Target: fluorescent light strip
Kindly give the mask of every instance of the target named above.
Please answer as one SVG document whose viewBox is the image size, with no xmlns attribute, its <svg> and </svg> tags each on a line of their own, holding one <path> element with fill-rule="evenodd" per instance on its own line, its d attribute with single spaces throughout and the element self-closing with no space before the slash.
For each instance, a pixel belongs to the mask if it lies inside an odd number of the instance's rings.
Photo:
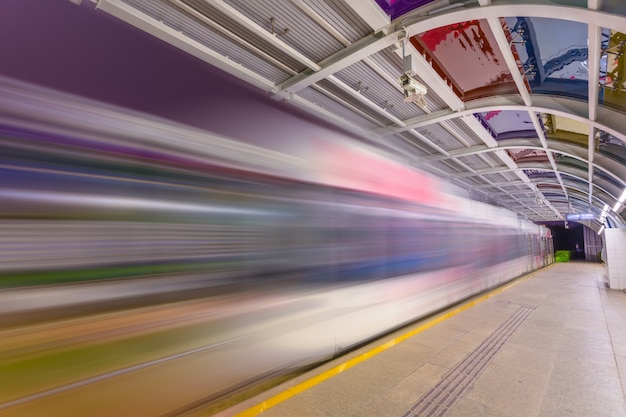
<svg viewBox="0 0 626 417">
<path fill-rule="evenodd" d="M 600 234 L 604 231 L 605 227 L 606 226 L 602 225 L 598 232 L 598 235 L 602 235 Z"/>
<path fill-rule="evenodd" d="M 617 212 L 620 207 L 621 203 L 619 201 L 613 206 L 612 210 L 615 212 Z"/>
<path fill-rule="evenodd" d="M 619 199 L 618 198 L 619 203 L 624 203 L 625 200 L 626 202 L 626 188 Z"/>
</svg>

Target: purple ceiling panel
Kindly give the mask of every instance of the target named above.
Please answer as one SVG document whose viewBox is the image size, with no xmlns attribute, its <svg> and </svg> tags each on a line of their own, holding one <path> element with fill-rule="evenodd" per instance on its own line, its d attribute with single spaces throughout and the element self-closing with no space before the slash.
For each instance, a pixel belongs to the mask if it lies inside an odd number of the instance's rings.
<svg viewBox="0 0 626 417">
<path fill-rule="evenodd" d="M 533 170 L 528 169 L 522 171 L 531 179 L 552 179 L 556 180 L 556 174 L 553 172 L 549 171 Z"/>
<path fill-rule="evenodd" d="M 406 13 L 424 5 L 432 2 L 435 0 L 376 0 L 379 6 L 393 19 L 405 14 Z"/>
<path fill-rule="evenodd" d="M 497 140 L 516 138 L 537 138 L 537 135 L 529 115 L 527 111 L 490 111 L 474 114 L 478 119 L 492 135 Z"/>
</svg>

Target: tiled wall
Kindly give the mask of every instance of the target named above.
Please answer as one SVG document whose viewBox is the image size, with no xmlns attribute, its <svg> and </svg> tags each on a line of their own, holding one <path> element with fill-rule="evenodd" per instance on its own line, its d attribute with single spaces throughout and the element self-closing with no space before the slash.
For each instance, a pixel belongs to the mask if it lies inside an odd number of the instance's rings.
<svg viewBox="0 0 626 417">
<path fill-rule="evenodd" d="M 600 262 L 600 257 L 599 253 L 603 250 L 603 245 L 602 238 L 596 232 L 587 226 L 583 225 L 584 237 L 585 259 L 587 261 Z"/>
<path fill-rule="evenodd" d="M 605 229 L 606 261 L 607 270 L 610 288 L 615 289 L 626 289 L 626 228 L 622 228 L 618 229 Z"/>
</svg>

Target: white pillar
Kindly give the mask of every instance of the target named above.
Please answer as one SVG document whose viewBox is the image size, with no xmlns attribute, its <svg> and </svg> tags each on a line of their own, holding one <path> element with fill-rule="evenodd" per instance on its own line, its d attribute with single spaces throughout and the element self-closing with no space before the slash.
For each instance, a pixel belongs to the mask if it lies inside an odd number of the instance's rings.
<svg viewBox="0 0 626 417">
<path fill-rule="evenodd" d="M 626 228 L 612 228 L 610 229 L 605 229 L 606 261 L 607 272 L 609 281 L 609 285 L 611 289 L 626 289 Z"/>
</svg>

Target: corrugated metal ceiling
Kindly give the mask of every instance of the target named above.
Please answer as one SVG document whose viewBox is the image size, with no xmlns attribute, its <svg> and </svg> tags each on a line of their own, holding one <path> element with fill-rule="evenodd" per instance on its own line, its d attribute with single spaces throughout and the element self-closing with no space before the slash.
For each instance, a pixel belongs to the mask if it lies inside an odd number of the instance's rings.
<svg viewBox="0 0 626 417">
<path fill-rule="evenodd" d="M 395 154 L 404 153 L 407 162 L 446 178 L 481 198 L 497 204 L 488 194 L 498 195 L 502 204 L 537 222 L 563 219 L 569 208 L 563 202 L 567 187 L 586 197 L 589 210 L 599 214 L 604 203 L 611 204 L 626 186 L 624 165 L 603 157 L 594 161 L 613 175 L 595 169 L 589 186 L 588 161 L 596 152 L 584 144 L 550 137 L 545 141 L 542 114 L 560 114 L 591 126 L 587 114 L 606 110 L 595 100 L 590 100 L 586 114 L 563 106 L 567 92 L 558 100 L 550 98 L 535 99 L 524 86 L 524 74 L 509 67 L 517 86 L 517 94 L 506 97 L 484 92 L 480 99 L 465 102 L 452 91 L 450 84 L 431 63 L 437 57 L 414 55 L 415 51 L 405 47 L 404 56 L 411 56 L 413 65 L 405 67 L 401 59 L 403 42 L 412 35 L 439 28 L 444 33 L 464 19 L 458 8 L 435 10 L 430 4 L 425 15 L 420 7 L 391 23 L 384 13 L 369 13 L 378 7 L 374 0 L 254 0 L 98 0 L 99 7 L 158 36 L 163 24 L 180 32 L 177 42 L 198 42 L 231 65 L 233 75 L 239 76 L 238 65 L 243 66 L 266 80 L 266 89 L 278 99 L 287 99 L 295 93 L 294 103 L 336 124 L 370 138 L 375 137 L 379 146 L 388 146 Z M 474 112 L 489 118 L 508 108 L 526 117 L 525 128 L 537 131 L 536 137 L 513 141 L 499 140 L 473 116 Z M 489 6 L 481 7 L 478 3 L 464 2 L 462 7 L 475 18 L 483 18 L 497 39 L 511 35 L 499 23 L 498 17 L 515 17 L 523 2 L 507 5 L 509 16 L 494 16 Z M 404 73 L 427 87 L 426 108 L 406 101 L 398 79 Z M 570 19 L 588 22 L 591 32 L 600 17 L 584 11 L 569 10 Z M 517 163 L 510 157 L 540 152 L 550 154 L 541 162 Z M 549 180 L 529 177 L 527 169 L 563 173 Z M 537 17 L 552 17 L 557 31 L 559 19 L 547 14 L 547 6 L 537 5 L 532 8 Z M 613 140 L 626 141 L 626 136 L 617 129 L 600 126 L 601 130 L 611 132 Z M 555 192 L 545 196 L 537 184 L 554 182 Z M 600 61 L 590 60 L 587 65 L 590 76 L 599 73 Z M 588 56 L 603 54 L 600 46 L 589 43 Z M 449 73 L 462 73 L 464 62 L 458 62 Z M 513 58 L 511 50 L 497 48 L 497 54 Z M 553 109 L 531 107 L 534 99 Z M 626 27 L 626 20 L 620 15 L 621 20 L 612 20 Z M 123 8 L 123 4 L 131 5 L 133 12 Z M 523 152 L 525 142 L 530 152 Z M 524 42 L 534 42 L 530 36 Z"/>
</svg>

